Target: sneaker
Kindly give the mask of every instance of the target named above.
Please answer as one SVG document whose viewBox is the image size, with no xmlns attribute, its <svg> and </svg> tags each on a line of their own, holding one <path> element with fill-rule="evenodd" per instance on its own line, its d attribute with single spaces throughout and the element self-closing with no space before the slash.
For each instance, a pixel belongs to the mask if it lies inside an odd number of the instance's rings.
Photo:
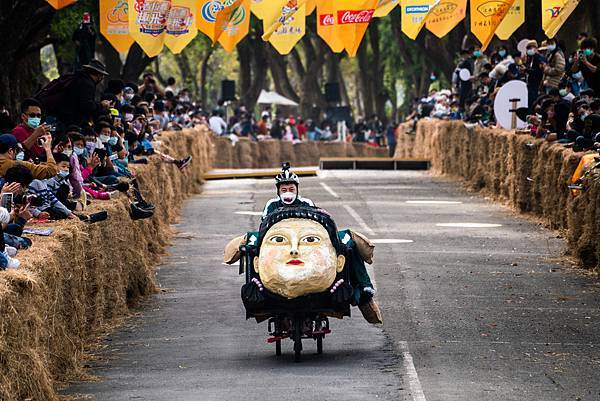
<svg viewBox="0 0 600 401">
<path fill-rule="evenodd" d="M 20 266 L 20 261 L 17 259 L 13 258 L 8 255 L 6 251 L 3 253 L 7 260 L 7 264 L 6 269 L 18 269 Z"/>
<path fill-rule="evenodd" d="M 5 247 L 5 251 L 8 256 L 11 257 L 15 257 L 17 253 L 17 249 L 11 246 L 6 245 Z"/>
<path fill-rule="evenodd" d="M 176 160 L 174 164 L 181 170 L 182 170 L 188 166 L 191 162 L 192 160 L 192 156 L 189 156 L 185 158 L 180 160 Z"/>
<path fill-rule="evenodd" d="M 151 203 L 144 201 L 146 200 L 142 200 L 138 202 L 137 201 L 137 206 L 140 208 L 147 210 L 154 211 L 155 209 L 155 205 Z"/>
<path fill-rule="evenodd" d="M 154 213 L 154 211 L 141 208 L 136 201 L 135 203 L 131 203 L 130 217 L 134 220 L 146 219 L 152 217 Z"/>
<path fill-rule="evenodd" d="M 115 199 L 119 197 L 120 193 L 120 192 L 116 190 L 114 191 L 109 192 L 109 198 L 111 199 Z"/>
</svg>

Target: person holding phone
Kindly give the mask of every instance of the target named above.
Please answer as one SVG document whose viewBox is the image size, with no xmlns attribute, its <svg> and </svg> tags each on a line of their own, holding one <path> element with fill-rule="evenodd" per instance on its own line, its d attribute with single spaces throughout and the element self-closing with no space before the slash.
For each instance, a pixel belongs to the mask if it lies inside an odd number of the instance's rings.
<svg viewBox="0 0 600 401">
<path fill-rule="evenodd" d="M 25 99 L 21 104 L 21 123 L 16 126 L 12 131 L 12 133 L 20 144 L 21 143 L 25 151 L 25 157 L 27 160 L 32 159 L 40 159 L 45 153 L 44 148 L 40 145 L 39 140 L 44 136 L 50 133 L 51 125 L 41 123 L 42 115 L 42 110 L 41 105 L 36 99 Z"/>
<path fill-rule="evenodd" d="M 597 53 L 597 40 L 594 38 L 589 38 L 581 41 L 580 50 L 576 53 L 571 71 L 575 74 L 581 73 L 582 76 L 585 80 L 589 88 L 593 89 L 595 94 L 600 93 L 600 57 Z"/>
</svg>

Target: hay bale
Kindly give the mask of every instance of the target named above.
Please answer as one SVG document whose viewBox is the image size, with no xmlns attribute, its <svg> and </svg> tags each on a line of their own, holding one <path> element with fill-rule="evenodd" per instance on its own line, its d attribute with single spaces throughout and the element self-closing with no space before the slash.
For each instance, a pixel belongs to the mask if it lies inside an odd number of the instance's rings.
<svg viewBox="0 0 600 401">
<path fill-rule="evenodd" d="M 275 163 L 281 159 L 281 148 L 282 142 L 279 140 L 268 140 L 264 141 L 258 142 L 258 150 L 259 150 L 257 163 L 256 163 L 255 167 L 262 168 L 267 168 L 278 167 L 277 163 Z"/>
<path fill-rule="evenodd" d="M 295 166 L 315 166 L 319 164 L 319 158 L 320 152 L 318 147 L 318 143 L 313 141 L 306 141 L 293 145 L 293 151 L 295 155 Z"/>
<path fill-rule="evenodd" d="M 135 222 L 128 217 L 128 201 L 123 198 L 110 201 L 94 202 L 91 211 L 104 209 L 110 213 L 107 221 L 92 225 L 62 221 L 53 224 L 57 231 L 50 237 L 35 237 L 33 248 L 18 254 L 23 266 L 18 271 L 0 272 L 0 400 L 7 401 L 29 399 L 54 401 L 58 399 L 55 388 L 57 382 L 80 379 L 85 375 L 81 367 L 84 346 L 90 338 L 128 313 L 128 305 L 138 297 L 150 294 L 156 290 L 154 268 L 171 236 L 169 224 L 176 219 L 181 204 L 185 197 L 194 192 L 202 181 L 202 176 L 212 164 L 213 152 L 211 137 L 206 127 L 200 127 L 196 130 L 162 134 L 160 150 L 180 159 L 190 152 L 194 158 L 191 165 L 183 172 L 154 158 L 149 165 L 133 165 L 145 195 L 157 206 L 153 219 Z"/>
</svg>

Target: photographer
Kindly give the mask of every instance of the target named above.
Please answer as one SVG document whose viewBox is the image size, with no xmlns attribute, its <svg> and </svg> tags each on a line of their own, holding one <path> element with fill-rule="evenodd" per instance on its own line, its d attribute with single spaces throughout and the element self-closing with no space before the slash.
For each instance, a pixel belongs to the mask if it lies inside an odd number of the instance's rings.
<svg viewBox="0 0 600 401">
<path fill-rule="evenodd" d="M 47 124 L 41 124 L 42 111 L 40 103 L 36 99 L 30 98 L 24 100 L 21 104 L 21 123 L 16 126 L 12 131 L 12 133 L 20 144 L 21 143 L 25 151 L 26 160 L 31 160 L 38 159 L 44 155 L 44 149 L 39 144 L 39 140 L 45 135 L 50 134 L 51 126 Z"/>
<path fill-rule="evenodd" d="M 29 162 L 16 160 L 19 152 L 19 148 L 17 140 L 12 134 L 4 134 L 0 136 L 0 177 L 4 177 L 7 171 L 12 167 L 16 165 L 21 165 L 30 170 L 35 179 L 44 179 L 52 177 L 57 174 L 57 167 L 51 151 L 51 135 L 46 135 L 41 138 L 43 148 L 45 152 L 47 161 L 44 163 L 36 164 Z"/>
<path fill-rule="evenodd" d="M 600 57 L 597 53 L 597 41 L 594 37 L 589 39 L 584 39 L 581 43 L 580 50 L 576 53 L 573 65 L 571 69 L 573 73 L 581 72 L 589 88 L 593 89 L 595 93 L 600 93 L 600 72 L 598 69 L 600 66 Z"/>
</svg>

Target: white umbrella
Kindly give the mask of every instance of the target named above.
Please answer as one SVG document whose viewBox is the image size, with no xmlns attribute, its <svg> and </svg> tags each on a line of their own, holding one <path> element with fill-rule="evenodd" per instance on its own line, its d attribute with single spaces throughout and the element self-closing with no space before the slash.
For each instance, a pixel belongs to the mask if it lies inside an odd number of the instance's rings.
<svg viewBox="0 0 600 401">
<path fill-rule="evenodd" d="M 298 106 L 298 104 L 292 100 L 285 97 L 275 92 L 262 90 L 259 96 L 257 103 L 262 104 L 267 104 L 287 106 Z"/>
</svg>

